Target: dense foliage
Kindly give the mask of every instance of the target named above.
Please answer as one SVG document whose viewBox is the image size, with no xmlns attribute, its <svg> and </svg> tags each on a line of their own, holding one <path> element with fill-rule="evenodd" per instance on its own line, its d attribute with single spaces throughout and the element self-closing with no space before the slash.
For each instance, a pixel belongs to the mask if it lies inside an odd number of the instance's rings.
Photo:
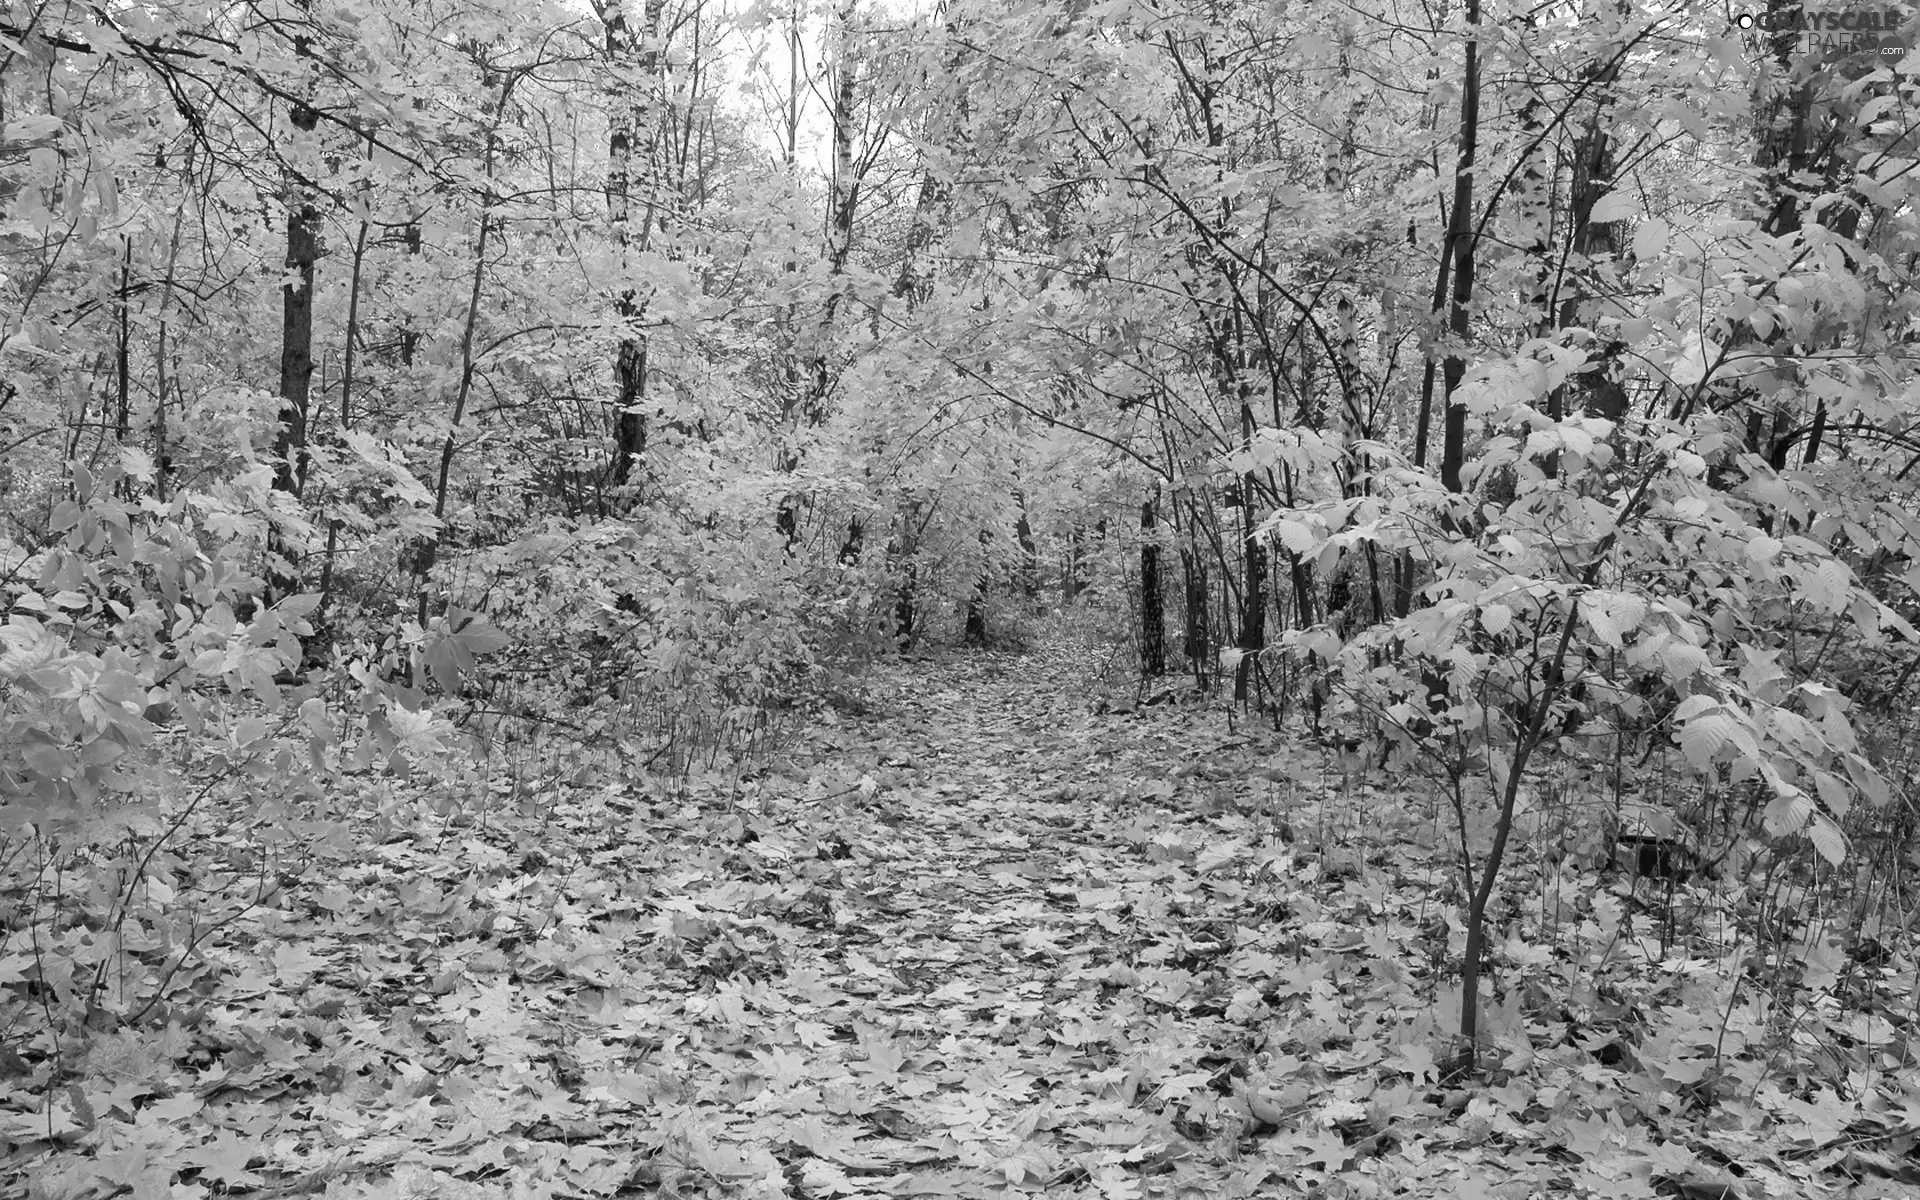
<svg viewBox="0 0 1920 1200">
<path fill-rule="evenodd" d="M 582 780 L 603 769 L 665 792 L 752 773 L 800 722 L 860 705 L 861 671 L 933 643 L 1023 644 L 1059 634 L 1054 608 L 1124 644 L 1146 697 L 1192 693 L 1322 741 L 1345 761 L 1410 771 L 1449 807 L 1461 942 L 1458 1034 L 1437 1075 L 1481 1069 L 1480 972 L 1500 936 L 1498 886 L 1515 839 L 1658 848 L 1737 895 L 1806 897 L 1787 921 L 1809 944 L 1887 942 L 1910 931 L 1916 818 L 1910 738 L 1920 644 L 1914 63 L 1892 16 L 1843 39 L 1811 0 L 1770 0 L 1744 24 L 1718 5 L 1138 2 L 761 5 L 303 0 L 103 6 L 47 0 L 0 19 L 0 856 L 7 864 L 7 1022 L 40 1021 L 19 1072 L 44 1099 L 64 1084 L 57 1035 L 163 1020 L 203 933 L 177 906 L 187 836 L 215 814 L 249 849 L 226 863 L 271 896 L 275 864 L 315 861 L 418 818 L 398 793 L 349 809 L 404 780 L 442 820 L 548 769 Z M 1572 812 L 1543 817 L 1544 772 L 1576 769 L 1592 786 Z"/>
</svg>

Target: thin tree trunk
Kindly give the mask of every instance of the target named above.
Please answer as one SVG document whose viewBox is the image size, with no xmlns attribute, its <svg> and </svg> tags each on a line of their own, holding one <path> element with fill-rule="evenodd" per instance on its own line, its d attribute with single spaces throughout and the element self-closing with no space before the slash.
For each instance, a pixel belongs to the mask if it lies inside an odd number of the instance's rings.
<svg viewBox="0 0 1920 1200">
<path fill-rule="evenodd" d="M 293 278 L 283 285 L 283 331 L 279 394 L 281 401 L 275 453 L 278 458 L 276 484 L 284 491 L 297 495 L 302 492 L 310 460 L 307 451 L 307 419 L 313 368 L 313 289 L 319 250 L 319 211 L 309 196 L 303 196 L 289 213 L 286 264 Z"/>
<path fill-rule="evenodd" d="M 1828 423 L 1828 409 L 1823 399 L 1817 402 L 1813 423 L 1808 433 L 1803 458 L 1803 465 L 1811 466 L 1816 462 Z"/>
<path fill-rule="evenodd" d="M 1038 596 L 1040 585 L 1039 557 L 1037 544 L 1029 517 L 1026 494 L 1023 489 L 1015 489 L 1014 496 L 1018 511 L 1015 528 L 1016 538 L 1021 551 L 1020 585 L 1023 595 L 1030 601 Z"/>
<path fill-rule="evenodd" d="M 1265 623 L 1267 562 L 1264 544 L 1255 534 L 1256 480 L 1251 471 L 1240 479 L 1240 510 L 1243 553 L 1243 589 L 1241 597 L 1239 638 L 1236 645 L 1241 652 L 1235 675 L 1234 700 L 1243 703 L 1249 699 L 1254 668 L 1259 652 L 1265 648 Z M 1241 412 L 1243 437 L 1251 444 L 1255 428 L 1251 407 L 1243 402 Z"/>
<path fill-rule="evenodd" d="M 864 544 L 864 526 L 859 516 L 850 519 L 846 536 L 839 551 L 838 560 L 844 566 L 854 566 L 858 564 Z"/>
<path fill-rule="evenodd" d="M 963 640 L 967 646 L 984 647 L 989 643 L 986 608 L 988 600 L 990 571 L 988 565 L 983 563 L 969 599 L 965 620 Z M 979 544 L 984 547 L 989 542 L 989 533 L 983 530 L 978 536 Z"/>
<path fill-rule="evenodd" d="M 1765 214 L 1761 228 L 1777 238 L 1799 233 L 1809 217 L 1804 198 L 1810 178 L 1819 180 L 1823 190 L 1835 189 L 1847 167 L 1834 150 L 1838 139 L 1819 126 L 1845 128 L 1851 116 L 1838 102 L 1830 116 L 1815 117 L 1815 83 L 1796 71 L 1798 0 L 1767 0 L 1769 67 L 1761 76 L 1763 92 L 1755 98 L 1760 135 L 1755 160 L 1763 173 Z M 1777 470 L 1786 468 L 1794 440 L 1800 436 L 1798 411 L 1780 404 L 1772 410 L 1771 435 L 1751 439 L 1749 447 Z M 1854 204 L 1842 202 L 1811 216 L 1845 239 L 1855 236 L 1860 209 Z M 1826 423 L 1825 403 L 1819 402 L 1811 418 L 1803 460 L 1810 465 L 1816 459 Z M 1847 108 L 1856 109 L 1868 93 L 1849 88 Z M 1770 347 L 1783 341 L 1780 329 L 1762 341 Z"/>
<path fill-rule="evenodd" d="M 1555 315 L 1559 329 L 1573 328 L 1586 322 L 1583 306 L 1594 291 L 1595 265 L 1616 254 L 1620 246 L 1620 223 L 1592 220 L 1596 204 L 1612 188 L 1615 170 L 1610 129 L 1620 57 L 1611 43 L 1600 46 L 1588 70 L 1593 100 L 1574 147 L 1568 218 L 1569 284 Z M 1567 415 L 1569 393 L 1584 414 L 1618 420 L 1625 416 L 1626 397 L 1619 385 L 1606 377 L 1604 369 L 1580 373 L 1549 395 L 1547 412 L 1557 420 Z"/>
<path fill-rule="evenodd" d="M 1208 610 L 1210 599 L 1206 562 L 1191 546 L 1182 545 L 1181 553 L 1184 593 L 1184 643 L 1185 653 L 1199 689 L 1206 692 L 1213 678 Z"/>
<path fill-rule="evenodd" d="M 1462 472 L 1465 460 L 1466 407 L 1456 396 L 1466 368 L 1466 345 L 1469 328 L 1469 308 L 1473 299 L 1476 241 L 1472 211 L 1474 191 L 1473 180 L 1477 152 L 1479 96 L 1478 29 L 1481 0 L 1467 0 L 1466 21 L 1473 33 L 1466 45 L 1461 95 L 1459 145 L 1447 249 L 1452 259 L 1452 297 L 1448 327 L 1452 341 L 1443 363 L 1445 416 L 1440 476 L 1444 487 L 1453 494 L 1463 491 Z"/>
<path fill-rule="evenodd" d="M 1157 496 L 1151 496 L 1142 504 L 1141 525 L 1143 542 L 1140 553 L 1141 654 L 1143 673 L 1150 677 L 1164 675 L 1166 671 L 1165 622 L 1161 576 L 1161 548 L 1157 542 L 1156 525 Z"/>
<path fill-rule="evenodd" d="M 131 238 L 123 235 L 123 248 L 117 317 L 116 379 L 117 395 L 116 412 L 114 421 L 116 446 L 125 447 L 131 435 L 130 375 L 131 340 L 130 331 Z"/>
<path fill-rule="evenodd" d="M 1762 230 L 1778 238 L 1799 231 L 1802 223 L 1799 177 L 1813 168 L 1812 82 L 1794 77 L 1803 0 L 1767 0 L 1767 28 L 1768 70 L 1761 74 L 1761 87 L 1773 89 L 1756 97 L 1759 137 L 1756 160 L 1764 179 Z"/>
<path fill-rule="evenodd" d="M 638 236 L 634 232 L 632 218 L 636 143 L 650 133 L 660 52 L 657 40 L 663 0 L 645 0 L 642 28 L 636 32 L 629 21 L 624 0 L 611 0 L 602 11 L 605 53 L 616 78 L 609 131 L 609 164 L 605 190 L 610 220 L 624 276 L 633 246 L 645 244 L 653 229 L 652 205 Z M 639 327 L 645 308 L 635 288 L 624 282 L 615 302 L 615 316 L 620 329 L 614 356 L 615 396 L 613 442 L 608 480 L 610 489 L 618 493 L 631 487 L 647 446 L 648 430 L 644 409 L 649 343 Z M 630 65 L 638 81 L 620 77 Z M 628 90 L 638 86 L 638 96 Z"/>
<path fill-rule="evenodd" d="M 1086 585 L 1083 574 L 1086 536 L 1084 525 L 1076 522 L 1069 533 L 1062 582 L 1062 596 L 1064 605 L 1071 605 Z"/>
<path fill-rule="evenodd" d="M 860 172 L 853 153 L 853 137 L 858 117 L 855 110 L 862 63 L 857 44 L 855 2 L 848 0 L 835 15 L 836 39 L 831 118 L 833 155 L 827 207 L 825 256 L 827 264 L 828 289 L 815 333 L 815 341 L 803 388 L 790 390 L 786 416 L 787 431 L 796 441 L 780 459 L 783 471 L 797 471 L 801 458 L 797 444 L 801 427 L 814 428 L 826 420 L 837 379 L 835 349 L 847 262 L 851 252 L 854 223 L 860 196 Z M 799 541 L 799 509 L 803 498 L 792 493 L 783 496 L 776 514 L 776 526 L 791 554 Z"/>
<path fill-rule="evenodd" d="M 917 564 L 909 557 L 904 557 L 900 569 L 900 584 L 895 596 L 893 617 L 897 643 L 903 651 L 912 646 L 917 634 Z"/>
<path fill-rule="evenodd" d="M 339 414 L 340 429 L 343 433 L 353 427 L 353 392 L 356 381 L 357 355 L 359 339 L 359 313 L 365 256 L 371 229 L 371 219 L 363 214 L 356 231 L 348 281 L 348 305 L 343 354 Z M 331 594 L 341 521 L 336 518 L 329 520 L 326 550 L 322 563 L 319 591 L 321 596 L 319 617 L 324 618 L 331 601 Z M 370 143 L 367 154 L 372 158 L 373 148 Z"/>
<path fill-rule="evenodd" d="M 183 207 L 175 213 L 170 239 L 162 292 L 157 307 L 155 358 L 155 407 L 153 425 L 153 441 L 155 461 L 155 495 L 163 504 L 167 501 L 172 462 L 168 438 L 167 406 L 170 383 L 169 358 L 170 314 L 187 210 Z M 183 166 L 183 177 L 190 179 L 193 171 L 194 147 L 190 142 Z"/>
<path fill-rule="evenodd" d="M 428 585 L 430 573 L 446 533 L 446 512 L 451 466 L 457 447 L 456 438 L 471 396 L 476 366 L 474 342 L 487 268 L 489 243 L 494 230 L 493 211 L 499 201 L 491 189 L 499 144 L 498 127 L 507 112 L 511 91 L 521 76 L 509 73 L 503 81 L 494 117 L 486 132 L 479 225 L 474 244 L 474 262 L 460 344 L 460 369 L 453 408 L 441 449 L 434 491 L 435 530 L 425 541 L 415 561 L 418 618 L 423 627 L 432 614 Z"/>
<path fill-rule="evenodd" d="M 918 633 L 917 585 L 918 571 L 914 556 L 917 550 L 921 528 L 923 506 L 919 499 L 909 495 L 896 517 L 895 533 L 889 540 L 887 551 L 888 564 L 899 580 L 893 607 L 895 638 L 903 651 L 912 645 Z"/>
<path fill-rule="evenodd" d="M 403 367 L 410 368 L 414 365 L 416 355 L 422 335 L 409 318 L 404 321 L 400 333 L 400 362 Z M 423 252 L 423 237 L 420 224 L 417 217 L 408 222 L 403 232 L 403 242 L 406 256 L 410 259 L 419 258 Z"/>
<path fill-rule="evenodd" d="M 1469 1076 L 1477 1071 L 1480 965 L 1485 946 L 1487 909 L 1502 866 L 1518 808 L 1518 799 L 1528 762 L 1545 739 L 1546 720 L 1562 689 L 1566 659 L 1578 612 L 1578 598 L 1571 602 L 1554 651 L 1544 676 L 1546 682 L 1525 717 L 1525 724 L 1518 736 L 1506 778 L 1499 781 L 1499 800 L 1491 846 L 1480 866 L 1477 880 L 1468 870 L 1469 902 L 1462 962 L 1462 1004 L 1459 1031 L 1459 1055 L 1453 1066 Z M 1597 564 L 1604 555 L 1591 560 Z"/>
<path fill-rule="evenodd" d="M 932 245 L 940 214 L 944 209 L 950 192 L 935 169 L 923 162 L 921 181 L 912 218 L 906 234 L 903 264 L 893 287 L 893 296 L 905 303 L 910 314 L 932 295 L 933 272 L 922 264 L 928 247 Z M 895 602 L 895 630 L 903 648 L 911 644 L 915 624 L 917 571 L 911 557 L 916 547 L 915 540 L 891 539 L 888 556 L 900 580 Z M 896 518 L 903 527 L 912 527 L 918 520 L 918 504 L 910 499 Z"/>
</svg>

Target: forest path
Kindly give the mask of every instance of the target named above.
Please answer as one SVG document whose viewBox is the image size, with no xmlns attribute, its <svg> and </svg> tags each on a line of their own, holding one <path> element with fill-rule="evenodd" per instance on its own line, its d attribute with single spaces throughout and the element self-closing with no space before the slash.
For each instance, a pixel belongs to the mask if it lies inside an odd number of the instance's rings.
<svg viewBox="0 0 1920 1200">
<path fill-rule="evenodd" d="M 1459 924 L 1448 857 L 1431 812 L 1390 778 L 1343 780 L 1316 746 L 1238 725 L 1219 705 L 1116 711 L 1098 693 L 1112 652 L 1056 641 L 1035 654 L 951 653 L 876 666 L 865 682 L 870 704 L 815 711 L 753 772 L 709 771 L 681 781 L 588 778 L 457 839 L 435 834 L 322 898 L 334 910 L 365 904 L 364 924 L 335 923 L 298 955 L 276 947 L 258 974 L 338 959 L 363 972 L 378 952 L 390 965 L 343 1004 L 341 1040 L 398 1057 L 398 1069 L 361 1057 L 345 1089 L 298 1109 L 336 1145 L 345 1119 L 372 1131 L 329 1196 L 950 1197 L 1116 1200 L 1283 1197 L 1479 1200 L 1494 1196 L 1738 1196 L 1716 1165 L 1738 1163 L 1771 1194 L 1839 1194 L 1811 1162 L 1786 1177 L 1776 1133 L 1764 1126 L 1708 1129 L 1653 1081 L 1698 1069 L 1721 1009 L 1684 996 L 1660 1010 L 1672 1033 L 1637 1076 L 1599 1065 L 1636 1034 L 1570 1018 L 1564 963 L 1592 960 L 1591 921 L 1540 931 L 1515 920 L 1500 948 L 1503 989 L 1480 1010 L 1501 1073 L 1477 1089 L 1443 1086 L 1433 1055 L 1458 1023 Z M 1644 935 L 1614 955 L 1613 986 L 1629 986 L 1663 951 Z M 1517 868 L 1507 912 L 1539 906 L 1539 877 Z"/>
<path fill-rule="evenodd" d="M 1690 1113 L 1659 1110 L 1653 1076 L 1700 1066 L 1696 1038 L 1645 1069 L 1636 1124 L 1619 1122 L 1624 1074 L 1598 1069 L 1586 1050 L 1616 1035 L 1567 1027 L 1558 964 L 1592 952 L 1569 925 L 1556 951 L 1508 939 L 1507 998 L 1482 1010 L 1511 1077 L 1475 1091 L 1439 1088 L 1432 1050 L 1457 1018 L 1446 997 L 1461 930 L 1448 916 L 1446 857 L 1404 796 L 1333 776 L 1318 748 L 1236 728 L 1219 707 L 1110 711 L 1097 692 L 1111 653 L 1056 641 L 1033 655 L 952 653 L 875 667 L 867 706 L 811 712 L 765 763 L 663 780 L 563 741 L 509 782 L 494 758 L 469 764 L 475 791 L 366 774 L 327 799 L 346 827 L 280 863 L 269 895 L 229 812 L 181 828 L 183 861 L 220 866 L 228 888 L 156 893 L 140 920 L 201 938 L 187 970 L 167 938 L 129 939 L 107 1000 L 126 1025 L 16 1041 L 64 1048 L 56 1092 L 0 1088 L 0 1127 L 46 1195 L 402 1197 L 1054 1198 L 1640 1196 L 1693 1160 L 1780 1161 L 1750 1129 L 1703 1134 Z M 1664 1020 L 1708 1031 L 1721 1009 L 1669 1004 Z M 1824 1194 L 1803 1172 L 1770 1194 Z"/>
<path fill-rule="evenodd" d="M 1299 918 L 1320 915 L 1277 880 L 1311 884 L 1321 869 L 1294 870 L 1277 781 L 1318 769 L 1304 760 L 1282 771 L 1220 714 L 1170 708 L 1104 714 L 1088 688 L 1106 651 L 1071 646 L 1036 654 L 960 653 L 884 666 L 869 680 L 877 705 L 857 719 L 826 714 L 740 802 L 742 828 L 732 872 L 761 861 L 784 881 L 777 951 L 785 973 L 760 985 L 685 981 L 713 998 L 692 1008 L 725 1024 L 726 1059 L 709 1050 L 688 1060 L 732 1068 L 691 1089 L 709 1105 L 733 1104 L 726 1140 L 761 1169 L 775 1162 L 792 1195 L 1252 1195 L 1268 1176 L 1317 1153 L 1323 1177 L 1348 1159 L 1340 1133 L 1321 1128 L 1285 1136 L 1256 1162 L 1238 1162 L 1237 1141 L 1257 1124 L 1242 1098 L 1255 1049 L 1271 1040 L 1269 997 L 1283 942 L 1300 958 Z M 1290 969 L 1290 988 L 1325 1018 L 1309 1037 L 1350 1036 L 1344 1004 L 1382 990 L 1377 981 L 1342 998 L 1312 965 Z M 1313 936 L 1359 946 L 1357 927 L 1316 919 Z"/>
<path fill-rule="evenodd" d="M 184 855 L 230 885 L 139 910 L 200 938 L 188 971 L 165 938 L 130 945 L 111 1000 L 130 1023 L 67 1047 L 57 1095 L 0 1091 L 0 1123 L 53 1195 L 225 1193 L 373 1197 L 1232 1197 L 1273 1194 L 1269 1178 L 1322 1183 L 1372 1167 L 1366 1122 L 1404 1102 L 1426 1124 L 1413 1081 L 1373 1085 L 1326 1124 L 1314 1106 L 1367 1066 L 1417 1082 L 1433 1065 L 1412 1047 L 1431 1030 L 1431 1007 L 1396 960 L 1426 955 L 1410 905 L 1384 902 L 1401 869 L 1340 864 L 1331 839 L 1309 852 L 1281 836 L 1283 821 L 1319 838 L 1355 806 L 1328 805 L 1310 750 L 1255 745 L 1215 711 L 1166 706 L 1129 714 L 1095 711 L 1104 652 L 1067 646 L 1036 654 L 952 654 L 876 667 L 865 712 L 817 711 L 756 769 L 660 780 L 564 741 L 505 781 L 499 757 L 472 762 L 466 792 L 435 778 L 356 777 L 327 798 L 343 827 L 301 853 L 279 850 L 278 888 L 264 897 L 232 814 L 211 811 L 179 832 Z"/>
</svg>

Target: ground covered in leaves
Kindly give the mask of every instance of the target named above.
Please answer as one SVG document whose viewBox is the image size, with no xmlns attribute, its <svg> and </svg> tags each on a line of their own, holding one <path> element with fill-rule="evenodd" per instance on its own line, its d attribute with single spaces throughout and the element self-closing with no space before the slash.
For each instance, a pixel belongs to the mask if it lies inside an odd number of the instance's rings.
<svg viewBox="0 0 1920 1200">
<path fill-rule="evenodd" d="M 1915 1068 L 1912 960 L 1854 961 L 1839 944 L 1810 944 L 1783 975 L 1704 891 L 1667 892 L 1529 842 L 1512 869 L 1494 949 L 1484 1079 L 1442 1080 L 1434 1059 L 1459 1011 L 1460 903 L 1443 824 L 1414 781 L 1344 773 L 1320 746 L 1231 723 L 1222 709 L 1096 697 L 1084 648 L 1029 655 L 962 655 L 898 664 L 872 676 L 864 704 L 824 709 L 759 770 L 661 784 L 583 768 L 487 806 L 419 804 L 272 873 L 217 875 L 221 829 L 202 828 L 150 868 L 141 911 L 196 911 L 190 953 L 123 914 L 117 937 L 14 920 L 0 965 L 6 1039 L 0 1061 L 0 1170 L 10 1193 L 46 1197 L 367 1196 L 1132 1197 L 1914 1196 L 1920 1077 Z M 56 1020 L 59 972 L 129 977 L 140 1004 L 102 1004 L 87 1028 Z"/>
</svg>

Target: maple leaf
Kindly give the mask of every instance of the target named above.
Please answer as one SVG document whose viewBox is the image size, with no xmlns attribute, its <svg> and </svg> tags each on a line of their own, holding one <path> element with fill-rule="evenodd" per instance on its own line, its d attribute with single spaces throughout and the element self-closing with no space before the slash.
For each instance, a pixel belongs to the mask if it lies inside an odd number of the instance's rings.
<svg viewBox="0 0 1920 1200">
<path fill-rule="evenodd" d="M 1402 1043 L 1390 1057 L 1385 1060 L 1387 1065 L 1405 1073 L 1418 1083 L 1426 1083 L 1437 1077 L 1438 1067 L 1430 1047 L 1422 1043 Z"/>
<path fill-rule="evenodd" d="M 259 1186 L 264 1180 L 249 1168 L 249 1162 L 262 1155 L 257 1145 L 228 1130 L 221 1130 L 208 1142 L 182 1150 L 178 1158 L 182 1163 L 199 1168 L 203 1176 L 217 1180 L 231 1188 Z"/>
<path fill-rule="evenodd" d="M 1495 1182 L 1484 1176 L 1474 1176 L 1453 1182 L 1447 1196 L 1448 1200 L 1503 1200 L 1494 1190 Z"/>
<path fill-rule="evenodd" d="M 1818 1145 L 1823 1145 L 1839 1137 L 1858 1113 L 1858 1104 L 1841 1099 L 1828 1089 L 1818 1089 L 1810 1100 L 1803 1101 L 1791 1096 L 1779 1095 L 1770 1103 L 1779 1111 L 1798 1123 L 1798 1139 Z"/>
<path fill-rule="evenodd" d="M 328 959 L 312 952 L 306 946 L 290 943 L 282 943 L 273 950 L 272 958 L 275 972 L 288 987 L 297 989 L 303 986 L 311 976 L 330 965 Z"/>
<path fill-rule="evenodd" d="M 1352 1156 L 1352 1151 L 1338 1132 L 1328 1129 L 1321 1129 L 1308 1138 L 1295 1140 L 1292 1144 L 1295 1149 L 1304 1152 L 1301 1161 L 1310 1165 L 1317 1165 L 1330 1172 L 1340 1170 Z"/>
</svg>

